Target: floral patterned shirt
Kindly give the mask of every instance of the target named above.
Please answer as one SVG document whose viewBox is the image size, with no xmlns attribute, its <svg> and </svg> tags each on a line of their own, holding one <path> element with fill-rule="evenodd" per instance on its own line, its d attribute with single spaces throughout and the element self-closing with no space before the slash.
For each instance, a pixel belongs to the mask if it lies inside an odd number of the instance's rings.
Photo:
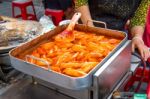
<svg viewBox="0 0 150 99">
<path fill-rule="evenodd" d="M 142 0 L 141 3 L 135 13 L 135 14 L 131 20 L 131 26 L 134 26 L 139 25 L 144 26 L 145 24 L 147 12 L 148 8 L 150 4 L 150 0 Z M 78 8 L 84 5 L 87 5 L 88 4 L 88 0 L 75 0 L 75 7 Z"/>
</svg>

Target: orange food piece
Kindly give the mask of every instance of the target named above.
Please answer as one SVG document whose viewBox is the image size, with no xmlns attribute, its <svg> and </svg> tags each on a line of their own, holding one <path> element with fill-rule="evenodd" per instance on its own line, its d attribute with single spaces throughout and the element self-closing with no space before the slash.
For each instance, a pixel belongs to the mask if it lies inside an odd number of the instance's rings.
<svg viewBox="0 0 150 99">
<path fill-rule="evenodd" d="M 115 46 L 114 46 L 108 42 L 101 42 L 101 44 L 100 45 L 106 49 L 108 50 L 112 50 Z"/>
<path fill-rule="evenodd" d="M 72 46 L 72 50 L 75 51 L 79 52 L 77 51 L 82 52 L 84 51 L 86 47 L 78 44 L 76 44 Z"/>
<path fill-rule="evenodd" d="M 114 38 L 108 40 L 108 42 L 112 44 L 115 44 L 120 42 L 120 40 L 116 39 L 112 39 Z"/>
<path fill-rule="evenodd" d="M 106 36 L 98 36 L 97 39 L 98 41 L 102 41 L 105 37 Z"/>
<path fill-rule="evenodd" d="M 55 42 L 55 46 L 56 45 L 60 48 L 68 48 L 72 46 L 73 44 L 69 42 L 65 43 L 67 42 L 62 41 L 60 42 Z"/>
<path fill-rule="evenodd" d="M 99 63 L 97 62 L 84 62 L 86 63 L 82 63 L 82 65 L 81 70 L 82 70 L 86 73 L 87 73 L 92 69 Z"/>
<path fill-rule="evenodd" d="M 81 63 L 73 62 L 69 62 L 67 63 L 61 63 L 60 67 L 61 69 L 72 68 L 76 69 L 81 67 Z"/>
<path fill-rule="evenodd" d="M 72 56 L 69 52 L 65 52 L 67 53 L 64 53 L 58 57 L 57 63 L 55 64 L 61 64 L 63 62 L 68 62 L 72 60 Z"/>
<path fill-rule="evenodd" d="M 35 64 L 41 67 L 43 67 L 47 69 L 49 69 L 47 68 L 51 65 L 50 64 L 46 59 L 42 58 L 39 59 L 41 60 L 38 60 L 34 59 L 36 60 Z"/>
<path fill-rule="evenodd" d="M 46 54 L 46 52 L 43 48 L 39 47 L 38 49 L 37 47 L 37 52 L 41 55 Z"/>
<path fill-rule="evenodd" d="M 74 77 L 79 77 L 87 75 L 85 74 L 87 73 L 82 72 L 84 71 L 77 70 L 70 68 L 66 68 L 63 72 L 64 74 Z"/>
<path fill-rule="evenodd" d="M 58 57 L 53 57 L 55 58 L 51 58 L 52 60 L 51 66 L 55 66 L 57 63 Z"/>
<path fill-rule="evenodd" d="M 36 63 L 37 65 L 48 68 L 48 64 L 42 61 L 38 61 L 37 59 Z"/>
<path fill-rule="evenodd" d="M 36 64 L 40 66 L 46 67 L 47 65 L 47 64 L 41 61 L 36 61 Z"/>
<path fill-rule="evenodd" d="M 88 47 L 86 48 L 93 51 L 94 50 L 98 50 L 99 48 L 98 44 L 91 42 L 89 42 L 86 46 Z"/>
<path fill-rule="evenodd" d="M 34 53 L 30 54 L 35 57 L 38 57 L 39 59 L 40 55 L 37 51 L 36 49 L 35 51 L 32 52 Z"/>
<path fill-rule="evenodd" d="M 53 60 L 49 58 L 45 58 L 43 59 L 47 60 L 48 63 L 51 64 Z"/>
<path fill-rule="evenodd" d="M 96 58 L 88 57 L 87 61 L 90 62 L 101 62 L 99 61 L 100 59 L 101 58 Z"/>
<path fill-rule="evenodd" d="M 55 57 L 56 56 L 56 52 L 55 54 L 53 49 L 49 50 L 47 53 L 47 57 Z"/>
<path fill-rule="evenodd" d="M 45 43 L 41 45 L 41 49 L 42 48 L 46 50 L 50 50 L 49 49 L 53 48 L 54 44 L 54 42 L 47 42 L 49 43 Z"/>
<path fill-rule="evenodd" d="M 57 72 L 61 73 L 61 71 L 59 67 L 55 66 L 50 66 L 50 69 Z"/>
<path fill-rule="evenodd" d="M 36 64 L 36 60 L 32 58 L 28 58 L 27 61 L 31 63 Z"/>
<path fill-rule="evenodd" d="M 108 49 L 103 52 L 104 57 L 105 57 L 110 53 L 110 49 L 109 51 Z"/>
<path fill-rule="evenodd" d="M 82 53 L 79 53 L 75 59 L 77 60 L 75 61 L 79 61 L 83 60 L 84 56 L 84 52 L 80 52 Z"/>
<path fill-rule="evenodd" d="M 103 57 L 103 54 L 99 52 L 92 52 L 91 51 L 90 56 L 96 58 Z"/>
</svg>

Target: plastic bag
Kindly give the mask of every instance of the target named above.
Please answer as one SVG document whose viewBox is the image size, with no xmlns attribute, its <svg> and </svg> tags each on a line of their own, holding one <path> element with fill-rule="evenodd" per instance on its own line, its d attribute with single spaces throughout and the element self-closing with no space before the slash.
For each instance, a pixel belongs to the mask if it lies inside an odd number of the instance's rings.
<svg viewBox="0 0 150 99">
<path fill-rule="evenodd" d="M 39 21 L 41 24 L 43 28 L 42 33 L 45 33 L 55 28 L 56 27 L 52 21 L 52 19 L 45 15 L 41 17 Z"/>
<path fill-rule="evenodd" d="M 38 20 L 45 14 L 45 9 L 43 3 L 43 1 L 41 0 L 36 0 L 34 1 L 34 5 L 37 5 L 38 6 L 35 6 L 36 12 L 36 16 Z"/>
<path fill-rule="evenodd" d="M 7 38 L 8 38 L 9 41 L 16 40 L 16 39 L 20 39 L 20 42 L 22 38 L 22 42 L 28 40 L 32 39 L 41 34 L 43 28 L 41 24 L 40 23 L 35 21 L 31 21 L 31 20 L 29 21 L 25 20 L 27 21 L 21 20 L 23 21 L 18 21 L 8 22 L 1 24 L 0 23 L 0 27 L 6 27 L 3 29 L 1 29 L 1 33 L 2 35 L 0 36 L 3 36 Z"/>
</svg>

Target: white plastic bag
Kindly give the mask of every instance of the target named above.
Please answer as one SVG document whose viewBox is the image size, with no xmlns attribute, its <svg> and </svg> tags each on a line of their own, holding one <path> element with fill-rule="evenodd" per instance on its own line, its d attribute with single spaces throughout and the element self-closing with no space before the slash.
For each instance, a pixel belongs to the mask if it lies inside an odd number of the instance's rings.
<svg viewBox="0 0 150 99">
<path fill-rule="evenodd" d="M 45 11 L 44 6 L 42 0 L 41 0 L 37 3 L 39 3 L 38 6 L 36 6 L 35 10 L 36 8 L 36 14 L 38 21 L 45 13 Z"/>
<path fill-rule="evenodd" d="M 39 21 L 41 24 L 43 28 L 42 33 L 45 33 L 55 28 L 56 27 L 52 21 L 53 20 L 49 17 L 45 15 L 41 17 Z"/>
</svg>

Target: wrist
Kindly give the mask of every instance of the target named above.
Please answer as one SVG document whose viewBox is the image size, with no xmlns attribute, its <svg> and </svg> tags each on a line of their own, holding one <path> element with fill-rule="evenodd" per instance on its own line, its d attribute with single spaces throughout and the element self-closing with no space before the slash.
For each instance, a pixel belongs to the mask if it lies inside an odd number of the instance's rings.
<svg viewBox="0 0 150 99">
<path fill-rule="evenodd" d="M 143 43 L 141 44 L 144 44 L 143 40 L 141 36 L 135 36 L 131 39 L 134 40 L 139 40 Z"/>
</svg>

